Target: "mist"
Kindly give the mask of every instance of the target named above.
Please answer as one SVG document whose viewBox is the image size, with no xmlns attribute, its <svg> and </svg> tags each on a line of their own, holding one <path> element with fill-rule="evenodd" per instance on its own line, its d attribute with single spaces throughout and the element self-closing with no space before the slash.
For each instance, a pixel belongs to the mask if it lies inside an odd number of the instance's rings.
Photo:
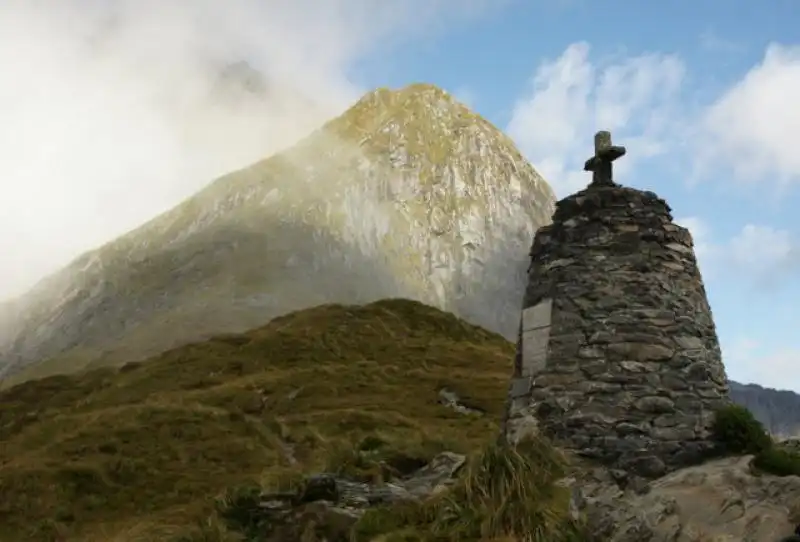
<svg viewBox="0 0 800 542">
<path fill-rule="evenodd" d="M 477 16 L 488 2 L 445 0 L 261 0 L 4 0 L 0 5 L 0 284 L 0 300 L 20 294 L 85 251 L 93 249 L 179 203 L 218 176 L 285 149 L 354 102 L 366 89 L 349 75 L 354 65 L 366 55 L 383 54 L 407 41 L 441 30 L 457 18 Z M 460 17 L 448 12 L 458 4 Z"/>
</svg>

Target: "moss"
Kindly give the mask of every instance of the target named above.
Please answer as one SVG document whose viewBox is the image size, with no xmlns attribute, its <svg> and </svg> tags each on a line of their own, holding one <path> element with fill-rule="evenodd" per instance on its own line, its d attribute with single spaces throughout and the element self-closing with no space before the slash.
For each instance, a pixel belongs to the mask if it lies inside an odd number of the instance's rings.
<svg viewBox="0 0 800 542">
<path fill-rule="evenodd" d="M 406 300 L 386 300 L 364 306 L 327 305 L 286 315 L 237 338 L 227 335 L 172 350 L 146 361 L 117 369 L 103 369 L 24 382 L 0 393 L 0 541 L 37 540 L 166 540 L 190 530 L 206 537 L 217 528 L 204 526 L 215 498 L 228 488 L 251 484 L 291 487 L 304 473 L 333 468 L 368 479 L 381 479 L 407 470 L 444 449 L 469 453 L 497 433 L 514 347 L 500 337 L 430 307 Z M 463 416 L 439 404 L 437 391 L 444 386 L 461 391 L 488 412 L 483 416 Z"/>
</svg>

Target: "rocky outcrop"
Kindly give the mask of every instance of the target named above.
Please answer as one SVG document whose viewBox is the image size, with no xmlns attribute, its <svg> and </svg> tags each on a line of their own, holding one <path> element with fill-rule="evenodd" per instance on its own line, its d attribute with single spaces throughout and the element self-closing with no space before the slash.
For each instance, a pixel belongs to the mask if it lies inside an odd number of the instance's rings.
<svg viewBox="0 0 800 542">
<path fill-rule="evenodd" d="M 586 472 L 580 480 L 573 478 L 567 481 L 573 488 L 573 506 L 587 515 L 591 532 L 597 540 L 609 542 L 778 542 L 793 533 L 800 514 L 800 478 L 793 476 L 779 477 L 753 473 L 751 466 L 752 456 L 713 460 L 704 464 L 679 470 L 635 489 L 624 490 L 617 487 L 610 472 L 602 468 Z"/>
<path fill-rule="evenodd" d="M 581 455 L 645 477 L 656 477 L 674 469 L 699 462 L 715 448 L 708 434 L 714 410 L 727 402 L 728 387 L 714 324 L 688 230 L 673 224 L 669 206 L 654 193 L 612 185 L 592 186 L 558 202 L 552 225 L 539 228 L 532 246 L 528 285 L 525 291 L 515 369 L 510 389 L 505 433 L 513 441 L 537 426 L 557 442 Z"/>
<path fill-rule="evenodd" d="M 247 510 L 237 510 L 227 516 L 234 518 L 245 516 L 250 519 L 247 525 L 231 525 L 234 529 L 250 531 L 246 534 L 258 535 L 258 540 L 281 542 L 300 542 L 304 540 L 348 540 L 352 527 L 367 509 L 407 502 L 418 502 L 447 488 L 455 481 L 456 474 L 465 463 L 465 456 L 445 451 L 432 459 L 430 463 L 405 477 L 391 482 L 373 484 L 356 481 L 331 474 L 320 474 L 308 477 L 298 490 L 284 493 L 261 493 L 234 505 Z"/>
<path fill-rule="evenodd" d="M 736 403 L 746 407 L 764 426 L 773 435 L 780 438 L 800 436 L 800 395 L 792 391 L 767 388 L 754 384 L 743 384 L 731 381 L 729 382 L 731 399 Z"/>
</svg>

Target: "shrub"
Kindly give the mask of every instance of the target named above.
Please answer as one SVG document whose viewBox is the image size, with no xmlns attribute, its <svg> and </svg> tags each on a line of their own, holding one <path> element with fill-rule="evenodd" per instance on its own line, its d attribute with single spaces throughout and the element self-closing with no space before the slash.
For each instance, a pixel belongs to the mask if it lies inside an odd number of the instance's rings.
<svg viewBox="0 0 800 542">
<path fill-rule="evenodd" d="M 800 455 L 796 452 L 775 446 L 771 438 L 762 425 L 747 408 L 737 405 L 729 405 L 717 411 L 712 429 L 716 440 L 723 446 L 726 452 L 734 454 L 754 454 L 753 467 L 762 472 L 778 476 L 800 475 Z"/>
<path fill-rule="evenodd" d="M 753 463 L 754 467 L 767 473 L 779 476 L 800 475 L 800 455 L 794 452 L 776 447 L 772 447 L 761 452 L 755 456 Z"/>
<path fill-rule="evenodd" d="M 723 447 L 726 452 L 734 454 L 756 454 L 772 448 L 772 440 L 762 425 L 747 408 L 733 404 L 719 409 L 716 413 L 712 429 L 715 440 Z"/>
</svg>

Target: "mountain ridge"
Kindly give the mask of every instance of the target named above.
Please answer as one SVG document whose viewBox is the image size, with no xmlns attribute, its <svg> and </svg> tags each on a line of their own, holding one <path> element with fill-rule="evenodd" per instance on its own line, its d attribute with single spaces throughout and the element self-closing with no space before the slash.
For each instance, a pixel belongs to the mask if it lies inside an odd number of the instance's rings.
<svg viewBox="0 0 800 542">
<path fill-rule="evenodd" d="M 747 408 L 764 426 L 771 434 L 779 438 L 791 438 L 800 436 L 800 394 L 794 391 L 771 388 L 752 383 L 746 384 L 733 381 L 729 381 L 730 395 L 733 401 Z"/>
</svg>

